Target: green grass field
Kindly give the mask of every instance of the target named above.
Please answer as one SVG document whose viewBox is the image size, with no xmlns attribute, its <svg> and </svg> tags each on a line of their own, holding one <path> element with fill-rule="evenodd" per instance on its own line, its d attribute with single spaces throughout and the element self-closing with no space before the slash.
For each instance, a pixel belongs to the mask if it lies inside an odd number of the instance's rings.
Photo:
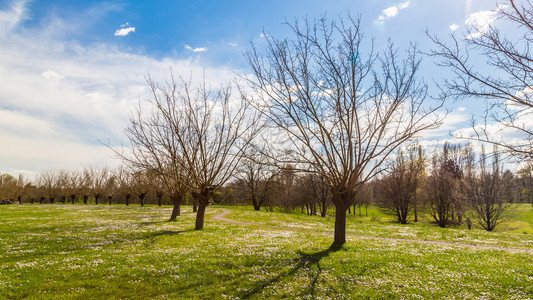
<svg viewBox="0 0 533 300">
<path fill-rule="evenodd" d="M 208 207 L 206 229 L 194 232 L 194 215 L 189 207 L 185 207 L 177 222 L 167 222 L 171 207 L 52 205 L 13 205 L 0 207 L 0 299 L 37 298 L 63 299 L 164 298 L 204 299 L 291 298 L 313 299 L 366 298 L 408 299 L 431 298 L 484 298 L 525 299 L 533 297 L 533 210 L 530 205 L 521 205 L 515 219 L 506 227 L 491 233 L 477 229 L 470 231 L 461 226 L 441 229 L 425 221 L 418 224 L 398 225 L 373 210 L 374 217 L 348 217 L 347 245 L 339 251 L 328 251 L 332 239 L 333 218 L 311 217 L 299 214 L 256 212 L 248 208 Z M 228 213 L 223 219 L 219 218 L 222 212 Z"/>
</svg>

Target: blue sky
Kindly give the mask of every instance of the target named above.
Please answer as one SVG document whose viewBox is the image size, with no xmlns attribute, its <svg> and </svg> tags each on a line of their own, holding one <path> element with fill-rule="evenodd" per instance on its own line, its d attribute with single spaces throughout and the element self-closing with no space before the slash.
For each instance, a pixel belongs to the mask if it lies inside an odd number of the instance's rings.
<svg viewBox="0 0 533 300">
<path fill-rule="evenodd" d="M 205 71 L 207 81 L 214 83 L 231 78 L 235 72 L 246 73 L 248 67 L 242 55 L 252 41 L 261 47 L 261 34 L 265 33 L 279 38 L 290 37 L 290 30 L 283 22 L 306 16 L 311 19 L 326 15 L 330 18 L 351 14 L 361 16 L 363 29 L 366 35 L 375 37 L 378 49 L 390 38 L 403 50 L 411 42 L 416 42 L 423 51 L 433 46 L 423 32 L 427 30 L 444 38 L 453 31 L 459 34 L 469 26 L 493 22 L 491 11 L 496 8 L 496 3 L 490 0 L 437 0 L 309 1 L 110 1 L 8 0 L 0 2 L 0 145 L 0 173 L 23 174 L 29 177 L 43 169 L 60 168 L 74 169 L 84 166 L 114 166 L 118 163 L 101 141 L 109 141 L 115 144 L 123 141 L 122 132 L 135 105 L 146 93 L 145 78 L 149 71 L 156 79 L 165 79 L 171 67 L 178 75 L 198 77 Z M 466 103 L 450 103 L 448 107 L 451 111 L 441 129 L 430 134 L 434 141 L 449 138 L 448 133 L 466 126 L 474 105 Z M 436 68 L 431 60 L 425 59 L 421 74 L 429 82 L 440 79 L 444 72 Z"/>
</svg>

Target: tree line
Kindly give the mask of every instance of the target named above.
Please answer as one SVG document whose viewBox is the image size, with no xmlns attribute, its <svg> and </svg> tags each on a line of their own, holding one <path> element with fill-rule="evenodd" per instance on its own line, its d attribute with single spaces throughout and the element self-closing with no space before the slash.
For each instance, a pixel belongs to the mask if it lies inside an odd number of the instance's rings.
<svg viewBox="0 0 533 300">
<path fill-rule="evenodd" d="M 510 219 L 514 212 L 513 203 L 533 203 L 533 164 L 514 172 L 503 169 L 497 150 L 487 154 L 484 149 L 477 158 L 471 146 L 445 143 L 440 151 L 427 155 L 416 144 L 399 150 L 396 155 L 387 161 L 387 171 L 363 185 L 347 212 L 368 216 L 368 206 L 378 206 L 382 212 L 392 217 L 399 223 L 418 222 L 421 215 L 425 215 L 437 225 L 443 227 L 464 222 L 469 217 L 482 228 L 491 232 L 499 224 Z M 164 205 L 175 204 L 171 220 L 179 216 L 181 203 L 193 205 L 193 211 L 197 211 L 198 205 L 190 191 L 176 202 L 174 189 L 169 189 L 158 177 L 148 173 L 129 170 L 123 167 L 114 170 L 89 167 L 80 171 L 50 170 L 40 173 L 34 181 L 25 180 L 23 176 L 16 178 L 8 174 L 0 174 L 0 199 L 7 203 L 40 203 L 83 204 Z M 308 215 L 326 217 L 334 206 L 331 188 L 323 176 L 298 171 L 290 165 L 279 168 L 268 166 L 250 159 L 244 159 L 229 182 L 212 193 L 210 202 L 228 205 L 252 205 L 255 210 L 291 212 L 297 211 Z"/>
</svg>

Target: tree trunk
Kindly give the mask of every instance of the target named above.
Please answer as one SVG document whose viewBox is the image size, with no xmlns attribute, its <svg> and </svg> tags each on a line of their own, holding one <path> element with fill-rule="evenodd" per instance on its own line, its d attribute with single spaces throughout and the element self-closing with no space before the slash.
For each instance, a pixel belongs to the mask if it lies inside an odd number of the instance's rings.
<svg viewBox="0 0 533 300">
<path fill-rule="evenodd" d="M 85 195 L 83 197 L 84 201 L 83 199 L 84 204 L 86 204 L 87 206 L 88 202 L 88 197 L 89 196 Z"/>
<path fill-rule="evenodd" d="M 99 194 L 98 194 L 94 196 L 95 198 L 95 205 L 98 205 L 98 203 L 100 196 Z"/>
<path fill-rule="evenodd" d="M 208 202 L 203 199 L 199 201 L 199 203 L 196 218 L 196 223 L 195 230 L 198 230 L 203 229 L 204 224 L 204 220 L 205 212 Z"/>
<path fill-rule="evenodd" d="M 324 201 L 321 204 L 321 217 L 325 217 L 327 212 L 327 203 L 328 202 Z"/>
<path fill-rule="evenodd" d="M 125 197 L 126 197 L 126 201 L 125 205 L 128 206 L 129 206 L 129 202 L 131 195 L 132 194 L 126 194 Z"/>
<path fill-rule="evenodd" d="M 197 212 L 197 200 L 193 198 L 193 212 Z"/>
<path fill-rule="evenodd" d="M 109 203 L 107 204 L 111 205 L 112 204 L 112 200 L 113 196 L 111 195 L 108 196 L 108 201 Z"/>
<path fill-rule="evenodd" d="M 162 200 L 163 194 L 162 192 L 158 192 L 156 196 L 157 196 L 158 200 L 158 206 L 160 206 L 161 208 L 162 204 Z"/>
<path fill-rule="evenodd" d="M 339 205 L 336 206 L 335 221 L 334 241 L 333 244 L 335 246 L 340 246 L 346 243 L 346 212 L 349 207 L 342 207 Z"/>
<path fill-rule="evenodd" d="M 174 195 L 172 198 L 173 204 L 173 208 L 172 213 L 170 219 L 170 221 L 175 221 L 178 215 L 179 216 L 181 212 L 181 207 L 182 197 L 179 195 Z"/>
</svg>

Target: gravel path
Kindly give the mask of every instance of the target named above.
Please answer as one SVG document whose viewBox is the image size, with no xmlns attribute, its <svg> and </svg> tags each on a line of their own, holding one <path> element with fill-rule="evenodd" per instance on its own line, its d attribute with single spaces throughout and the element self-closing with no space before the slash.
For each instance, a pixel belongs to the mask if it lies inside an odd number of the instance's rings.
<svg viewBox="0 0 533 300">
<path fill-rule="evenodd" d="M 361 235 L 346 233 L 347 236 L 365 239 L 371 239 L 384 240 L 398 242 L 409 242 L 445 246 L 464 247 L 487 250 L 495 250 L 511 252 L 533 253 L 533 249 L 518 248 L 504 247 L 500 246 L 482 245 L 455 242 L 435 241 L 416 239 L 411 239 L 397 238 Z M 272 229 L 292 231 L 309 232 L 309 230 L 265 225 L 258 223 L 239 221 L 226 218 L 227 214 L 228 215 L 234 212 L 227 209 L 210 217 L 211 219 L 236 225 L 251 226 L 259 226 Z M 317 233 L 329 235 L 333 236 L 333 232 L 325 231 L 313 231 Z"/>
</svg>

